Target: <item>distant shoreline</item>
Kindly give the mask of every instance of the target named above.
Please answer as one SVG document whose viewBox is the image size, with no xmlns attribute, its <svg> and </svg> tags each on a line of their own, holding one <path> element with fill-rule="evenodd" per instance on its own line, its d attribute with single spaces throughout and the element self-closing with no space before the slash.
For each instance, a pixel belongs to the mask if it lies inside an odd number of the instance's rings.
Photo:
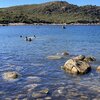
<svg viewBox="0 0 100 100">
<path fill-rule="evenodd" d="M 8 24 L 0 24 L 0 26 L 17 26 L 30 25 L 64 25 L 62 26 L 67 25 L 100 25 L 100 23 L 89 23 L 85 24 L 81 23 L 74 23 L 68 24 L 64 23 L 62 24 L 50 23 L 52 24 L 44 23 L 36 23 L 32 24 L 22 23 L 10 23 Z"/>
</svg>

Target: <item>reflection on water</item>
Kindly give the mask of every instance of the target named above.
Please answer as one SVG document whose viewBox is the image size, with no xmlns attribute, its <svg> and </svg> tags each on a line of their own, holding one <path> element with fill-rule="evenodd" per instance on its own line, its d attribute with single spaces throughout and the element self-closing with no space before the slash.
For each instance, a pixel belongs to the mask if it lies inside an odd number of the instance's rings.
<svg viewBox="0 0 100 100">
<path fill-rule="evenodd" d="M 66 26 L 66 29 L 63 30 L 61 26 L 9 26 L 1 27 L 0 25 L 0 100 L 19 99 L 23 99 L 27 100 L 27 98 L 31 100 L 32 99 L 37 99 L 35 98 L 43 99 L 64 100 L 68 99 L 75 100 L 75 99 L 80 100 L 90 100 L 95 98 L 99 100 L 100 96 L 100 83 L 100 73 L 97 73 L 95 69 L 96 66 L 100 65 L 100 38 L 99 40 L 100 34 L 100 26 Z M 64 72 L 60 67 L 64 64 L 66 60 L 67 60 L 73 56 L 78 55 L 78 54 L 89 55 L 96 57 L 96 62 L 92 64 L 93 70 L 88 74 L 81 76 L 74 76 Z M 2 76 L 5 71 L 14 71 L 19 72 L 21 76 L 18 80 L 14 81 L 8 81 L 4 80 Z M 65 52 L 63 51 L 68 51 L 71 55 L 66 58 L 65 58 L 58 60 L 51 60 L 47 59 L 47 56 L 54 55 L 58 53 Z M 24 37 L 29 36 L 34 36 L 35 34 L 37 38 L 31 42 L 25 42 Z M 49 92 L 45 94 L 45 90 L 47 92 L 47 88 Z M 24 36 L 21 39 L 20 36 L 20 35 Z"/>
</svg>

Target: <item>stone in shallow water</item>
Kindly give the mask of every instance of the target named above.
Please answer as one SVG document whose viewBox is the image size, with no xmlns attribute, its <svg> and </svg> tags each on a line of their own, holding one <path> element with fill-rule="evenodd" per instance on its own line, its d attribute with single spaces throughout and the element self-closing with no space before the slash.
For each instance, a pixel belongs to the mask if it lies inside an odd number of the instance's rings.
<svg viewBox="0 0 100 100">
<path fill-rule="evenodd" d="M 30 65 L 36 66 L 34 67 L 44 66 L 44 64 L 40 63 L 33 63 Z"/>
<path fill-rule="evenodd" d="M 38 92 L 48 94 L 49 90 L 47 87 L 46 89 L 44 89 Z"/>
<path fill-rule="evenodd" d="M 51 100 L 53 98 L 49 97 L 46 97 L 43 99 L 47 100 Z"/>
<path fill-rule="evenodd" d="M 85 56 L 84 55 L 80 55 L 78 56 L 73 58 L 73 59 L 78 60 L 84 60 L 85 58 Z"/>
<path fill-rule="evenodd" d="M 1 92 L 0 90 L 0 95 L 2 95 L 6 93 L 2 91 Z"/>
<path fill-rule="evenodd" d="M 84 74 L 90 71 L 91 67 L 87 62 L 73 59 L 70 59 L 66 62 L 65 63 L 63 69 L 67 72 L 74 74 Z"/>
<path fill-rule="evenodd" d="M 38 84 L 30 84 L 28 85 L 27 85 L 23 88 L 26 90 L 29 92 L 30 92 L 38 86 L 40 85 Z"/>
<path fill-rule="evenodd" d="M 69 55 L 69 53 L 68 52 L 64 52 L 60 55 L 65 56 Z"/>
<path fill-rule="evenodd" d="M 37 92 L 37 94 L 35 91 L 33 94 L 32 92 L 32 97 L 35 98 L 42 98 L 46 96 L 46 94 L 41 93 Z"/>
<path fill-rule="evenodd" d="M 54 60 L 58 60 L 64 58 L 62 56 L 56 55 L 50 55 L 52 56 L 48 56 L 47 59 Z"/>
<path fill-rule="evenodd" d="M 50 89 L 46 88 L 39 91 L 35 92 L 32 93 L 32 97 L 35 98 L 42 98 L 46 96 L 47 96 L 48 92 L 49 94 L 49 90 Z"/>
<path fill-rule="evenodd" d="M 96 70 L 99 72 L 100 72 L 100 66 L 98 66 Z"/>
<path fill-rule="evenodd" d="M 39 99 L 35 99 L 38 100 L 45 100 L 41 98 L 37 98 Z"/>
<path fill-rule="evenodd" d="M 16 79 L 20 76 L 19 75 L 17 72 L 12 71 L 10 72 L 6 72 L 3 74 L 3 78 L 7 80 Z"/>
<path fill-rule="evenodd" d="M 3 100 L 13 100 L 10 98 L 6 98 Z"/>
<path fill-rule="evenodd" d="M 86 57 L 84 60 L 84 61 L 89 62 L 96 61 L 96 59 L 94 57 L 90 56 L 91 57 Z"/>
</svg>

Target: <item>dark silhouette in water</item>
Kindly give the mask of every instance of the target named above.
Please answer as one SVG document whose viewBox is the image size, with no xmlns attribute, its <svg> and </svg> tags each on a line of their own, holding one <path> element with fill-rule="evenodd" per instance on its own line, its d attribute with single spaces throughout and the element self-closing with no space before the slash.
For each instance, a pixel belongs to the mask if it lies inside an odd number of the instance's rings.
<svg viewBox="0 0 100 100">
<path fill-rule="evenodd" d="M 20 35 L 20 38 L 22 38 L 22 35 Z"/>
<path fill-rule="evenodd" d="M 27 37 L 26 35 L 25 40 L 31 42 L 32 40 L 32 38 L 31 37 Z"/>
<path fill-rule="evenodd" d="M 35 34 L 34 37 L 35 38 L 36 38 Z"/>
<path fill-rule="evenodd" d="M 66 29 L 66 27 L 64 26 L 61 27 L 64 29 Z"/>
<path fill-rule="evenodd" d="M 32 40 L 32 38 L 28 38 L 28 41 L 31 42 Z"/>
<path fill-rule="evenodd" d="M 28 37 L 27 36 L 25 37 L 26 41 L 28 41 Z"/>
</svg>

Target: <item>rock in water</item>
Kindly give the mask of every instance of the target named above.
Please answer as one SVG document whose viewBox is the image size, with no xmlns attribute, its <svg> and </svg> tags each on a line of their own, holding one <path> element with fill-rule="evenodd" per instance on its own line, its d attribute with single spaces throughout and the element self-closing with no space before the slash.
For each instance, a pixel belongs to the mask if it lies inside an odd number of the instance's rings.
<svg viewBox="0 0 100 100">
<path fill-rule="evenodd" d="M 85 56 L 84 55 L 80 55 L 78 56 L 73 58 L 73 59 L 78 60 L 79 60 L 83 61 L 85 58 Z"/>
<path fill-rule="evenodd" d="M 99 72 L 100 72 L 100 66 L 98 66 L 96 70 Z"/>
<path fill-rule="evenodd" d="M 97 60 L 93 57 L 86 57 L 84 60 L 84 61 L 89 62 L 95 61 Z"/>
<path fill-rule="evenodd" d="M 6 72 L 3 74 L 3 78 L 7 80 L 14 79 L 18 78 L 19 74 L 17 72 L 11 71 L 13 72 Z"/>
<path fill-rule="evenodd" d="M 52 56 L 48 56 L 47 59 L 54 60 L 58 60 L 64 58 L 62 56 L 56 55 L 50 55 Z"/>
<path fill-rule="evenodd" d="M 65 56 L 69 55 L 69 53 L 68 52 L 64 52 L 60 55 Z"/>
<path fill-rule="evenodd" d="M 67 72 L 74 74 L 84 74 L 90 71 L 91 67 L 87 62 L 73 59 L 69 59 L 64 65 L 63 69 Z"/>
</svg>

